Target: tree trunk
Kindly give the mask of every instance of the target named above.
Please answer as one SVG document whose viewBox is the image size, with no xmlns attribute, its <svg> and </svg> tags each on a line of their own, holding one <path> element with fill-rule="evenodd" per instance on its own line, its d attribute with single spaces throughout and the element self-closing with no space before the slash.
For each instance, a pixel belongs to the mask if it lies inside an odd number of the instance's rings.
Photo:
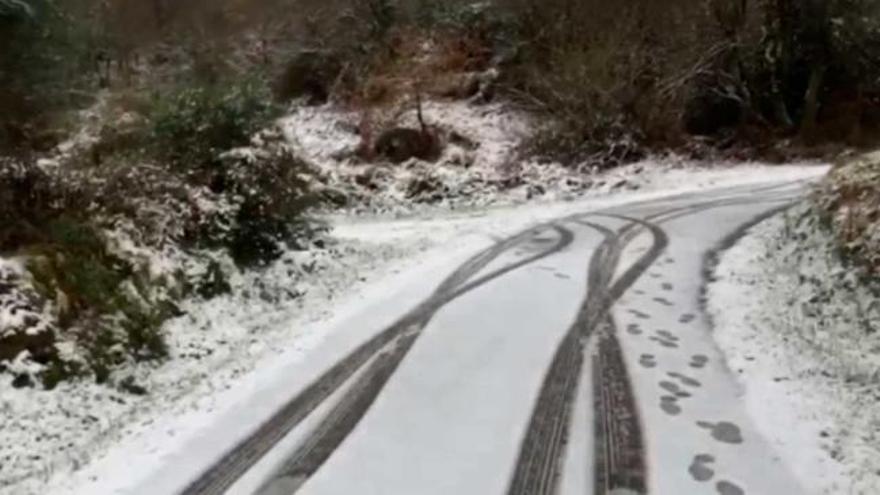
<svg viewBox="0 0 880 495">
<path fill-rule="evenodd" d="M 777 76 L 774 76 L 772 83 L 772 99 L 774 119 L 776 123 L 782 126 L 788 130 L 795 126 L 794 124 L 785 102 L 784 97 L 780 88 L 780 84 Z"/>
<path fill-rule="evenodd" d="M 801 135 L 804 140 L 808 141 L 815 138 L 817 119 L 820 103 L 820 97 L 829 61 L 832 53 L 831 44 L 831 23 L 827 0 L 804 0 L 802 7 L 803 24 L 801 30 L 801 41 L 802 49 L 807 55 L 811 69 L 806 92 L 804 98 L 804 112 L 801 124 Z"/>
<path fill-rule="evenodd" d="M 864 91 L 862 83 L 859 83 L 857 89 L 857 95 L 856 99 L 855 110 L 852 115 L 852 122 L 849 134 L 847 138 L 848 143 L 855 146 L 858 146 L 862 144 L 862 119 L 864 111 Z"/>
<path fill-rule="evenodd" d="M 804 115 L 801 124 L 801 135 L 804 140 L 811 141 L 815 136 L 818 113 L 820 104 L 819 98 L 824 80 L 826 69 L 825 64 L 817 63 L 812 68 L 804 100 Z"/>
<path fill-rule="evenodd" d="M 794 125 L 786 104 L 786 97 L 793 54 L 794 26 L 793 22 L 794 12 L 792 0 L 766 0 L 765 7 L 765 29 L 768 34 L 772 54 L 768 60 L 771 65 L 770 96 L 774 122 L 790 130 Z"/>
</svg>

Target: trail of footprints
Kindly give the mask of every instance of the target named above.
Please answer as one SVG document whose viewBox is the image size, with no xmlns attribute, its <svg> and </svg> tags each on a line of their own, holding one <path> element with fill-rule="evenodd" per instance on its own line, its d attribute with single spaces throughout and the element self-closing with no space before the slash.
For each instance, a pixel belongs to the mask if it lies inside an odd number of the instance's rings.
<svg viewBox="0 0 880 495">
<path fill-rule="evenodd" d="M 671 416 L 679 416 L 683 411 L 682 402 L 692 397 L 692 392 L 703 384 L 697 379 L 679 372 L 668 371 L 665 378 L 657 384 L 664 393 L 660 398 L 660 410 Z M 718 442 L 734 445 L 744 442 L 739 426 L 729 422 L 712 423 L 707 421 L 698 421 L 696 426 L 707 431 L 710 437 Z M 711 454 L 696 454 L 687 471 L 696 482 L 706 483 L 716 480 L 716 473 L 713 466 L 717 459 Z M 668 330 L 657 330 L 649 339 L 665 349 L 679 349 L 680 338 Z M 714 487 L 718 495 L 746 495 L 745 490 L 732 481 L 722 479 L 715 482 Z M 690 358 L 687 366 L 696 371 L 706 368 L 710 360 L 708 356 L 694 353 Z M 649 353 L 642 353 L 639 358 L 639 365 L 647 369 L 657 368 L 659 364 L 656 355 Z M 641 336 L 644 332 L 638 323 L 631 323 L 626 328 L 627 333 L 633 336 Z M 697 316 L 686 312 L 677 319 L 682 324 L 687 324 L 696 320 Z M 634 309 L 628 309 L 629 313 L 641 320 L 650 320 L 650 315 Z M 663 297 L 654 297 L 653 301 L 667 307 L 673 307 L 674 303 Z M 674 290 L 674 285 L 664 282 L 659 286 L 663 291 L 670 292 Z M 634 294 L 644 296 L 647 292 L 635 289 Z M 652 278 L 660 278 L 659 274 L 651 273 Z M 675 261 L 667 258 L 666 263 L 671 263 Z"/>
</svg>

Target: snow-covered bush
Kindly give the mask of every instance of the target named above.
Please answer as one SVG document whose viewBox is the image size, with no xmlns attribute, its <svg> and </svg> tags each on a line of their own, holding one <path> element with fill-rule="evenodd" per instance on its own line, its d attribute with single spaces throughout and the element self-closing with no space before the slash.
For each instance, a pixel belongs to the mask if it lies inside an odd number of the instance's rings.
<svg viewBox="0 0 880 495">
<path fill-rule="evenodd" d="M 282 252 L 284 245 L 295 248 L 303 247 L 307 239 L 315 233 L 315 224 L 305 216 L 307 209 L 316 204 L 318 200 L 309 191 L 311 167 L 283 143 L 275 142 L 261 150 L 245 149 L 224 154 L 221 164 L 221 173 L 225 191 L 232 197 L 236 207 L 228 231 L 224 233 L 222 241 L 237 264 L 244 267 L 265 265 L 277 258 Z M 281 136 L 271 136 L 277 140 Z"/>
<path fill-rule="evenodd" d="M 880 153 L 873 153 L 855 158 L 845 159 L 833 169 L 818 191 L 815 197 L 825 222 L 834 232 L 840 243 L 840 249 L 847 258 L 865 267 L 875 276 L 880 274 Z"/>
<path fill-rule="evenodd" d="M 242 268 L 267 265 L 288 247 L 305 247 L 317 228 L 304 214 L 314 201 L 310 193 L 310 167 L 283 143 L 279 132 L 263 131 L 254 140 L 253 147 L 221 153 L 221 135 L 241 144 L 241 136 L 267 117 L 253 114 L 255 97 L 245 103 L 232 96 L 213 110 L 207 102 L 185 116 L 186 123 L 176 128 L 202 147 L 189 156 L 198 162 L 191 165 L 180 156 L 163 163 L 151 147 L 109 146 L 98 161 L 88 158 L 101 143 L 79 151 L 61 166 L 8 160 L 0 164 L 0 215 L 11 220 L 0 226 L 0 251 L 22 260 L 23 275 L 4 285 L 18 296 L 0 301 L 0 311 L 13 310 L 27 290 L 28 312 L 47 315 L 49 322 L 28 318 L 25 325 L 0 322 L 0 345 L 19 350 L 14 355 L 0 356 L 0 361 L 17 359 L 25 350 L 37 371 L 19 381 L 24 385 L 40 380 L 47 389 L 75 376 L 92 376 L 99 382 L 107 381 L 115 369 L 128 363 L 161 360 L 168 354 L 162 323 L 179 313 L 178 304 L 183 297 L 213 297 L 230 290 L 228 280 L 237 263 Z M 211 119 L 215 110 L 221 117 L 207 125 L 202 119 Z M 75 350 L 66 354 L 57 351 L 60 344 Z M 137 138 L 123 143 L 145 143 Z M 37 335 L 36 326 L 47 327 Z"/>
<path fill-rule="evenodd" d="M 156 102 L 151 117 L 153 144 L 156 153 L 166 161 L 180 168 L 189 170 L 211 165 L 220 153 L 226 150 L 247 144 L 253 134 L 264 127 L 275 111 L 271 94 L 266 84 L 258 78 L 247 78 L 221 86 L 185 86 L 159 98 Z"/>
</svg>

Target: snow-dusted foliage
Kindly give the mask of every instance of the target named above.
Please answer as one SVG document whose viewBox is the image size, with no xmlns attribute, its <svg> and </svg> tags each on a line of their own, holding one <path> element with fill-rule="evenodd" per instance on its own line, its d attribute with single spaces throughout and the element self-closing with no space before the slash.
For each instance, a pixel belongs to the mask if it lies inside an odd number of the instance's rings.
<svg viewBox="0 0 880 495">
<path fill-rule="evenodd" d="M 331 303 L 343 296 L 355 297 L 367 279 L 374 281 L 376 273 L 388 272 L 401 257 L 422 251 L 423 240 L 367 243 L 361 241 L 324 239 L 324 248 L 285 252 L 282 257 L 265 268 L 244 272 L 224 267 L 229 291 L 208 301 L 194 296 L 180 303 L 181 316 L 169 320 L 161 327 L 168 346 L 169 359 L 164 362 L 130 362 L 115 371 L 108 384 L 98 385 L 91 379 L 62 383 L 49 393 L 35 388 L 13 389 L 10 380 L 0 380 L 0 411 L 7 420 L 0 432 L 0 494 L 43 494 L 49 476 L 75 471 L 122 438 L 149 431 L 161 445 L 173 440 L 175 431 L 151 431 L 158 418 L 169 419 L 198 411 L 205 414 L 223 405 L 215 403 L 215 396 L 232 387 L 261 363 L 275 359 L 285 351 L 308 348 L 326 336 L 312 330 L 315 324 L 331 315 Z M 8 367 L 18 373 L 36 372 L 27 353 L 23 353 Z M 140 255 L 152 256 L 159 271 L 166 261 L 149 251 L 139 251 Z M 60 353 L 76 353 L 76 347 L 59 342 Z M 192 264 L 193 272 L 205 266 Z"/>
<path fill-rule="evenodd" d="M 16 359 L 18 355 L 26 353 L 30 356 L 35 353 L 39 355 L 41 351 L 47 351 L 48 344 L 53 342 L 55 329 L 50 306 L 41 299 L 34 289 L 27 270 L 18 260 L 8 260 L 0 259 L 0 360 L 9 361 Z M 30 380 L 28 376 L 15 377 L 20 382 Z M 43 358 L 50 359 L 51 355 L 44 355 Z"/>
<path fill-rule="evenodd" d="M 715 280 L 709 287 L 709 307 L 716 325 L 716 339 L 727 356 L 729 368 L 741 378 L 751 413 L 767 438 L 772 439 L 792 469 L 810 483 L 811 494 L 874 493 L 880 484 L 880 473 L 876 469 L 880 453 L 880 410 L 876 407 L 880 394 L 880 285 L 861 276 L 860 268 L 844 263 L 836 237 L 819 218 L 818 208 L 808 204 L 760 225 L 721 257 Z"/>
<path fill-rule="evenodd" d="M 437 207 L 471 207 L 502 203 L 515 203 L 534 198 L 557 199 L 574 197 L 597 185 L 587 176 L 591 172 L 554 163 L 536 163 L 519 155 L 521 144 L 529 137 L 534 125 L 531 118 L 500 103 L 478 105 L 458 101 L 426 103 L 423 110 L 425 123 L 438 131 L 444 146 L 442 154 L 436 162 L 411 159 L 397 166 L 380 160 L 363 160 L 358 155 L 370 118 L 361 112 L 346 111 L 329 105 L 321 107 L 298 106 L 281 122 L 285 135 L 295 148 L 316 167 L 322 190 L 331 200 L 354 212 L 395 213 Z M 416 109 L 398 115 L 393 124 L 418 129 Z"/>
<path fill-rule="evenodd" d="M 852 159 L 845 160 L 832 170 L 817 195 L 817 202 L 823 217 L 827 221 L 839 240 L 842 251 L 855 262 L 861 264 L 874 276 L 880 273 L 880 154 L 876 152 Z"/>
<path fill-rule="evenodd" d="M 0 254 L 17 259 L 20 271 L 4 266 L 0 329 L 4 351 L 0 356 L 0 363 L 13 361 L 26 350 L 33 365 L 25 374 L 6 370 L 17 385 L 52 388 L 65 379 L 78 377 L 107 382 L 115 370 L 137 362 L 163 359 L 169 354 L 162 322 L 181 313 L 180 301 L 191 298 L 211 298 L 230 291 L 229 278 L 241 270 L 273 262 L 288 248 L 307 249 L 318 228 L 303 215 L 313 201 L 308 193 L 309 169 L 280 138 L 280 132 L 260 132 L 248 153 L 229 152 L 218 156 L 216 165 L 184 167 L 159 164 L 133 150 L 100 151 L 107 141 L 77 145 L 59 160 L 6 160 L 0 163 L 0 214 L 9 220 L 0 227 Z M 27 312 L 41 314 L 41 319 L 25 316 Z M 65 346 L 73 352 L 60 352 L 58 346 Z"/>
</svg>

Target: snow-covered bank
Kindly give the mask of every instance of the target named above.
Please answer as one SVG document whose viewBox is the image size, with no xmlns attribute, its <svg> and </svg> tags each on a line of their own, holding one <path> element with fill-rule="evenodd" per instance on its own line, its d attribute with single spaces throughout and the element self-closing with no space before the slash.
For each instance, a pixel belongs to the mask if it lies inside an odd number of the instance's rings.
<svg viewBox="0 0 880 495">
<path fill-rule="evenodd" d="M 677 189 L 698 184 L 705 186 L 726 181 L 747 182 L 765 167 L 760 164 L 695 162 L 675 156 L 654 157 L 637 163 L 601 171 L 585 163 L 565 166 L 559 163 L 538 161 L 523 157 L 521 151 L 537 125 L 531 116 L 502 103 L 476 105 L 465 102 L 430 102 L 424 105 L 424 119 L 444 137 L 445 149 L 437 162 L 426 162 L 414 158 L 397 165 L 378 160 L 366 161 L 358 156 L 365 119 L 365 113 L 345 110 L 329 104 L 324 106 L 295 106 L 279 124 L 288 143 L 315 168 L 318 185 L 347 213 L 378 215 L 393 217 L 442 213 L 451 210 L 469 210 L 494 206 L 513 206 L 537 201 L 550 203 L 575 200 L 588 196 L 601 196 L 628 191 Z M 402 113 L 391 124 L 414 128 L 419 126 L 413 109 Z"/>
<path fill-rule="evenodd" d="M 817 494 L 873 495 L 880 492 L 880 318 L 880 296 L 854 278 L 852 269 L 845 267 L 836 255 L 832 238 L 817 225 L 818 219 L 803 206 L 774 218 L 754 227 L 741 241 L 722 255 L 708 290 L 708 306 L 716 327 L 715 338 L 727 357 L 729 368 L 741 381 L 749 410 L 764 435 L 772 441 L 795 473 Z"/>
<path fill-rule="evenodd" d="M 191 300 L 180 308 L 187 314 L 164 325 L 170 351 L 169 361 L 159 366 L 147 364 L 123 370 L 148 392 L 141 397 L 90 382 L 64 383 L 51 391 L 27 388 L 14 390 L 8 382 L 0 383 L 0 409 L 5 419 L 0 434 L 0 494 L 43 493 L 45 483 L 55 474 L 63 486 L 69 472 L 79 469 L 126 439 L 139 438 L 138 447 L 147 451 L 167 449 L 182 429 L 174 420 L 197 412 L 207 416 L 225 405 L 217 402 L 218 393 L 231 388 L 258 365 L 288 350 L 303 351 L 321 338 L 313 333 L 312 324 L 328 317 L 335 301 L 344 294 L 353 298 L 367 281 L 399 268 L 398 259 L 415 256 L 423 247 L 417 239 L 412 243 L 366 243 L 350 240 L 318 250 L 288 253 L 268 270 L 237 276 L 232 294 L 205 301 Z M 60 488 L 58 493 L 71 493 L 67 488 Z M 187 426 L 197 429 L 198 421 Z"/>
</svg>

